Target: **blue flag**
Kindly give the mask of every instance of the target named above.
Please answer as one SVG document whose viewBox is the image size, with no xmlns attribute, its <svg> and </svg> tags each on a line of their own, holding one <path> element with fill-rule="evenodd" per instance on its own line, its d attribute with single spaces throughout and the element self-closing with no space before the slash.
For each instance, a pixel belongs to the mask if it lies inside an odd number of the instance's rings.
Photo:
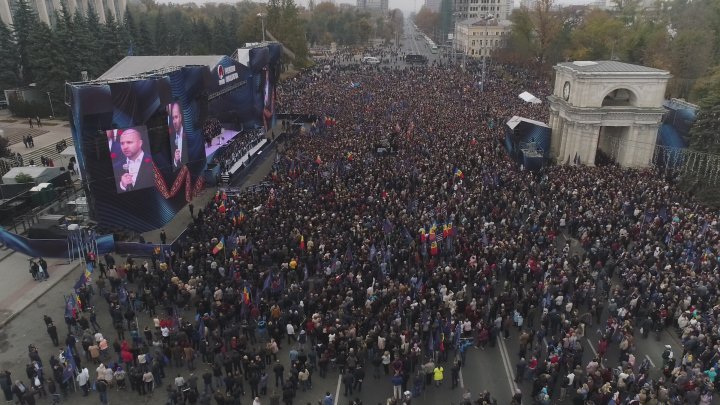
<svg viewBox="0 0 720 405">
<path fill-rule="evenodd" d="M 269 271 L 267 276 L 264 282 L 263 287 L 263 291 L 264 291 L 270 288 L 272 283 L 272 278 L 273 276 L 272 271 Z"/>
<path fill-rule="evenodd" d="M 394 225 L 387 219 L 385 219 L 382 226 L 383 227 L 383 231 L 386 235 L 387 234 L 391 233 L 394 229 Z"/>
</svg>

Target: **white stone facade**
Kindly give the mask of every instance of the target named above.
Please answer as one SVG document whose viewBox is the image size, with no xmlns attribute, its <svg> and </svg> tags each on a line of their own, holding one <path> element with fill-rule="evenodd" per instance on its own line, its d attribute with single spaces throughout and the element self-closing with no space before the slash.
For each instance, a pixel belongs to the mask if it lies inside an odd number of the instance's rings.
<svg viewBox="0 0 720 405">
<path fill-rule="evenodd" d="M 455 27 L 455 50 L 461 53 L 465 53 L 471 57 L 481 57 L 488 56 L 496 49 L 505 47 L 512 30 L 512 22 L 505 20 L 485 20 L 481 18 L 475 18 L 462 21 L 457 23 Z"/>
<path fill-rule="evenodd" d="M 561 63 L 555 66 L 556 74 L 553 94 L 548 98 L 550 102 L 550 125 L 552 129 L 551 154 L 558 164 L 577 163 L 594 165 L 598 148 L 612 158 L 623 167 L 649 167 L 654 151 L 658 128 L 664 112 L 662 106 L 670 74 L 666 71 L 612 61 L 582 62 Z"/>
</svg>

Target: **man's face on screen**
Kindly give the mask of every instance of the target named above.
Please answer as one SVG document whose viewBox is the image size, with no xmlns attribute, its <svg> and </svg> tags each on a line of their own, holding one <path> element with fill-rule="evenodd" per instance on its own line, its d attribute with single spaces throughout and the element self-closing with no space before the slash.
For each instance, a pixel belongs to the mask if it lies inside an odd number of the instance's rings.
<svg viewBox="0 0 720 405">
<path fill-rule="evenodd" d="M 142 140 L 140 135 L 138 131 L 132 130 L 127 130 L 123 132 L 120 138 L 120 142 L 122 153 L 127 157 L 131 159 L 136 159 L 142 150 Z"/>
<path fill-rule="evenodd" d="M 174 103 L 176 104 L 173 104 L 171 113 L 172 115 L 172 120 L 173 128 L 175 133 L 179 133 L 181 131 L 182 127 L 182 114 L 180 109 L 180 105 L 178 103 Z"/>
</svg>

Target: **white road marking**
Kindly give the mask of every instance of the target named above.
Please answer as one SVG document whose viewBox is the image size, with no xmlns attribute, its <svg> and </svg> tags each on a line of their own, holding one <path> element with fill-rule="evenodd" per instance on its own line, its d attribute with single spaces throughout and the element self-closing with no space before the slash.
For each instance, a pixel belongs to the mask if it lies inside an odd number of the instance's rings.
<svg viewBox="0 0 720 405">
<path fill-rule="evenodd" d="M 462 371 L 462 367 L 459 371 L 459 383 L 461 388 L 464 389 L 464 381 Z"/>
<path fill-rule="evenodd" d="M 339 375 L 338 377 L 338 381 L 335 396 L 334 401 L 334 405 L 338 405 L 339 399 L 339 395 L 341 388 L 341 383 L 342 375 Z"/>
<path fill-rule="evenodd" d="M 650 365 L 654 368 L 656 367 L 655 365 L 649 356 L 650 355 L 645 355 L 646 359 L 649 361 Z"/>
<path fill-rule="evenodd" d="M 503 361 L 505 372 L 509 383 L 511 395 L 514 395 L 517 388 L 514 379 L 514 373 L 513 369 L 512 364 L 506 350 L 504 342 L 502 336 L 498 336 L 498 343 L 500 350 L 501 357 Z"/>
<path fill-rule="evenodd" d="M 587 341 L 589 346 L 593 353 L 596 358 L 597 356 L 597 352 L 592 343 L 589 339 L 586 338 Z"/>
</svg>

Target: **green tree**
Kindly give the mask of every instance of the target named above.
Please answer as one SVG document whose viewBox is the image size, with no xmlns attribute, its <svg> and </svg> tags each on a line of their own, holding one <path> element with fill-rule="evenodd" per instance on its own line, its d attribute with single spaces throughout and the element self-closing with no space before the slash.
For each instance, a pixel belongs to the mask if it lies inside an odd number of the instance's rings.
<svg viewBox="0 0 720 405">
<path fill-rule="evenodd" d="M 131 10 L 129 6 L 127 6 L 125 11 L 123 23 L 124 33 L 127 37 L 127 42 L 133 46 L 133 52 L 139 35 L 137 25 L 135 19 Z"/>
<path fill-rule="evenodd" d="M 72 80 L 80 80 L 82 71 L 87 71 L 90 78 L 94 78 L 103 73 L 97 56 L 100 52 L 99 41 L 99 37 L 93 37 L 89 27 L 89 19 L 78 9 L 73 16 L 71 24 L 69 24 L 70 42 L 66 42 L 68 55 L 73 55 L 73 57 L 68 59 L 68 70 Z M 98 17 L 93 11 L 93 19 Z"/>
<path fill-rule="evenodd" d="M 17 46 L 13 40 L 12 31 L 0 20 L 0 88 L 6 89 L 15 87 L 21 84 L 20 75 L 20 62 L 18 55 Z"/>
<path fill-rule="evenodd" d="M 234 46 L 234 37 L 231 33 L 228 25 L 223 18 L 218 18 L 213 22 L 212 35 L 212 53 L 221 55 L 231 53 Z"/>
<path fill-rule="evenodd" d="M 35 73 L 36 87 L 43 92 L 49 92 L 49 97 L 53 99 L 54 114 L 60 116 L 64 116 L 65 112 L 62 106 L 64 106 L 64 83 L 70 79 L 69 75 L 66 69 L 65 57 L 60 47 L 57 39 L 53 34 L 49 26 L 44 23 L 39 23 L 30 35 L 29 39 L 31 44 L 28 50 L 28 56 L 31 62 L 30 67 Z"/>
<path fill-rule="evenodd" d="M 0 137 L 0 157 L 11 157 L 13 154 L 9 148 L 9 139 L 5 137 Z"/>
<path fill-rule="evenodd" d="M 513 10 L 509 18 L 512 23 L 512 30 L 509 36 L 506 48 L 499 51 L 497 56 L 507 62 L 519 64 L 526 63 L 534 59 L 536 54 L 536 44 L 534 40 L 535 25 L 531 16 L 531 11 L 524 7 Z"/>
<path fill-rule="evenodd" d="M 562 28 L 562 24 L 558 12 L 554 10 L 554 0 L 537 0 L 531 16 L 533 20 L 535 39 L 537 43 L 536 48 L 536 54 L 537 60 L 541 63 L 546 63 L 546 57 L 557 38 Z"/>
<path fill-rule="evenodd" d="M 136 39 L 136 47 L 140 49 L 135 53 L 138 55 L 151 55 L 156 54 L 156 50 L 155 46 L 154 41 L 150 32 L 151 32 L 145 20 L 146 19 L 141 19 L 138 26 L 138 36 Z"/>
<path fill-rule="evenodd" d="M 199 55 L 211 53 L 212 45 L 212 35 L 211 30 L 206 21 L 201 18 L 196 18 L 192 23 L 192 33 L 194 38 L 190 44 L 190 53 Z"/>
<path fill-rule="evenodd" d="M 102 56 L 103 63 L 102 70 L 104 72 L 123 58 L 127 53 L 129 44 L 125 35 L 123 35 L 122 29 L 115 19 L 112 13 L 107 12 L 106 17 L 106 22 L 102 27 L 100 41 L 101 49 L 103 49 Z"/>
<path fill-rule="evenodd" d="M 690 147 L 695 150 L 712 153 L 720 153 L 720 120 L 720 103 L 703 107 L 698 114 L 697 119 L 691 130 L 691 140 Z"/>
<path fill-rule="evenodd" d="M 154 36 L 155 50 L 158 54 L 163 55 L 172 55 L 172 45 L 170 42 L 168 31 L 168 27 L 165 18 L 164 11 L 163 9 L 159 9 L 155 17 L 155 34 Z"/>
<path fill-rule="evenodd" d="M 591 60 L 610 59 L 614 56 L 616 47 L 620 50 L 618 44 L 620 38 L 624 36 L 624 26 L 622 22 L 603 10 L 594 10 L 585 16 L 583 23 L 571 33 L 572 45 L 567 53 L 571 60 Z"/>
<path fill-rule="evenodd" d="M 30 38 L 33 31 L 38 28 L 40 21 L 35 11 L 26 0 L 18 0 L 13 11 L 13 26 L 14 38 L 17 48 L 19 59 L 18 75 L 22 84 L 29 84 L 33 82 L 34 76 L 31 67 L 31 61 L 29 51 L 32 44 Z"/>
</svg>

